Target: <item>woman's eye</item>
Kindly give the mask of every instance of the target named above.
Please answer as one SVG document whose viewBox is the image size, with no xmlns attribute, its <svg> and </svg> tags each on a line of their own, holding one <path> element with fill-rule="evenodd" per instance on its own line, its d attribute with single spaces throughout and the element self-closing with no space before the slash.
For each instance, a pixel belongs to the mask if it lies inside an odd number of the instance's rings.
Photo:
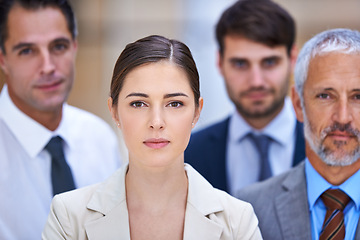
<svg viewBox="0 0 360 240">
<path fill-rule="evenodd" d="M 183 103 L 179 102 L 172 102 L 168 104 L 168 106 L 176 108 L 183 106 Z"/>
<path fill-rule="evenodd" d="M 132 102 L 130 105 L 133 107 L 138 108 L 146 106 L 147 105 L 143 102 L 136 101 L 138 102 Z"/>
</svg>

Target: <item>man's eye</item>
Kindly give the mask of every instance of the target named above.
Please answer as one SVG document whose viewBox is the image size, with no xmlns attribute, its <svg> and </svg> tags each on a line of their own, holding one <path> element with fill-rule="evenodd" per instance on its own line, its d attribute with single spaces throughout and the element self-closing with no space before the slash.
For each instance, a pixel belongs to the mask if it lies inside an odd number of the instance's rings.
<svg viewBox="0 0 360 240">
<path fill-rule="evenodd" d="M 268 58 L 270 59 L 265 59 L 263 62 L 263 67 L 268 68 L 275 66 L 280 61 L 276 58 Z"/>
<path fill-rule="evenodd" d="M 360 100 L 360 94 L 355 94 L 354 97 L 354 99 L 359 100 Z"/>
<path fill-rule="evenodd" d="M 137 102 L 133 102 L 130 104 L 131 106 L 136 108 L 145 107 L 146 105 L 144 102 L 136 101 Z"/>
<path fill-rule="evenodd" d="M 19 55 L 27 55 L 32 53 L 32 49 L 30 48 L 25 48 L 19 51 Z"/>
<path fill-rule="evenodd" d="M 248 65 L 247 61 L 241 60 L 237 60 L 232 62 L 233 67 L 237 68 L 241 68 L 241 69 L 249 67 L 248 66 Z"/>
<path fill-rule="evenodd" d="M 68 46 L 66 44 L 62 44 L 58 43 L 59 44 L 55 44 L 53 49 L 58 52 L 64 51 L 64 50 L 68 49 Z"/>
<path fill-rule="evenodd" d="M 321 93 L 317 95 L 317 98 L 324 99 L 325 99 L 329 98 L 329 94 L 323 93 Z"/>
</svg>

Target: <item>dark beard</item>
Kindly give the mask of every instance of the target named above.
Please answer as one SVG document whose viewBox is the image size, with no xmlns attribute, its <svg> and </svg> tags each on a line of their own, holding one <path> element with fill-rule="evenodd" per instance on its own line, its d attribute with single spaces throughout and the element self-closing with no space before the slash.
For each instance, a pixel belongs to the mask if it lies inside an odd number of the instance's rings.
<svg viewBox="0 0 360 240">
<path fill-rule="evenodd" d="M 248 118 L 261 118 L 268 117 L 272 115 L 276 112 L 283 107 L 284 103 L 284 98 L 280 97 L 282 98 L 277 99 L 273 102 L 271 106 L 270 106 L 266 109 L 262 111 L 259 111 L 255 112 L 249 111 L 241 106 L 243 105 L 237 104 L 236 107 L 237 110 L 243 117 Z"/>
</svg>

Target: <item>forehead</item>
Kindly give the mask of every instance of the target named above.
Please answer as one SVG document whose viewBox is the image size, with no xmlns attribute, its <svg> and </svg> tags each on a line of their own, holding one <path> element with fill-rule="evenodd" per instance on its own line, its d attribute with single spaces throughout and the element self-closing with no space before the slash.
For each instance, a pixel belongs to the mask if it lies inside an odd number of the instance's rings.
<svg viewBox="0 0 360 240">
<path fill-rule="evenodd" d="M 305 86 L 330 88 L 347 89 L 360 89 L 360 54 L 353 54 L 335 53 L 336 52 L 317 56 L 316 56 L 310 61 L 307 81 L 305 82 Z"/>
<path fill-rule="evenodd" d="M 174 64 L 167 61 L 162 61 L 160 62 L 147 64 L 137 67 L 130 72 L 128 74 L 125 78 L 123 88 L 121 92 L 137 91 L 147 93 L 165 92 L 182 91 L 192 91 L 190 85 L 189 80 L 184 70 L 180 67 Z"/>
<path fill-rule="evenodd" d="M 229 58 L 234 57 L 238 57 L 250 59 L 261 59 L 266 58 L 272 56 L 287 57 L 287 53 L 286 46 L 284 45 L 277 46 L 271 47 L 261 43 L 253 41 L 243 37 L 230 35 L 226 35 L 224 39 L 224 55 Z"/>
<path fill-rule="evenodd" d="M 7 38 L 5 42 L 5 46 L 9 42 L 16 44 L 20 42 L 26 42 L 35 43 L 38 41 L 49 41 L 56 38 L 61 37 L 71 37 L 71 34 L 67 26 L 66 18 L 62 13 L 60 9 L 51 7 L 41 8 L 34 10 L 29 10 L 22 7 L 16 4 L 10 11 L 8 16 L 7 25 Z"/>
</svg>

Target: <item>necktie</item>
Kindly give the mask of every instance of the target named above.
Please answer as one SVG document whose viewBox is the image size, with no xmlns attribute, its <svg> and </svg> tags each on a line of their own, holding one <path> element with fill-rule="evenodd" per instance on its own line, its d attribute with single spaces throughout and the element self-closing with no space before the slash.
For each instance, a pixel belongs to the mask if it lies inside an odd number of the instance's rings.
<svg viewBox="0 0 360 240">
<path fill-rule="evenodd" d="M 325 191 L 321 196 L 322 201 L 323 201 L 327 209 L 324 222 L 323 224 L 323 228 L 320 234 L 319 240 L 343 240 L 345 236 L 345 232 L 344 217 L 343 210 L 350 200 L 347 194 L 342 191 L 338 189 L 331 189 Z"/>
<path fill-rule="evenodd" d="M 266 179 L 272 176 L 271 166 L 270 165 L 268 155 L 269 148 L 271 140 L 268 136 L 264 135 L 255 135 L 251 133 L 248 135 L 255 145 L 259 153 L 260 157 L 260 168 L 259 181 L 265 180 Z"/>
<path fill-rule="evenodd" d="M 61 137 L 57 136 L 53 137 L 45 147 L 46 150 L 50 153 L 51 157 L 51 176 L 53 191 L 53 195 L 61 193 L 67 191 L 75 189 L 75 186 L 71 170 L 67 163 L 65 159 L 62 145 L 62 141 Z"/>
</svg>

